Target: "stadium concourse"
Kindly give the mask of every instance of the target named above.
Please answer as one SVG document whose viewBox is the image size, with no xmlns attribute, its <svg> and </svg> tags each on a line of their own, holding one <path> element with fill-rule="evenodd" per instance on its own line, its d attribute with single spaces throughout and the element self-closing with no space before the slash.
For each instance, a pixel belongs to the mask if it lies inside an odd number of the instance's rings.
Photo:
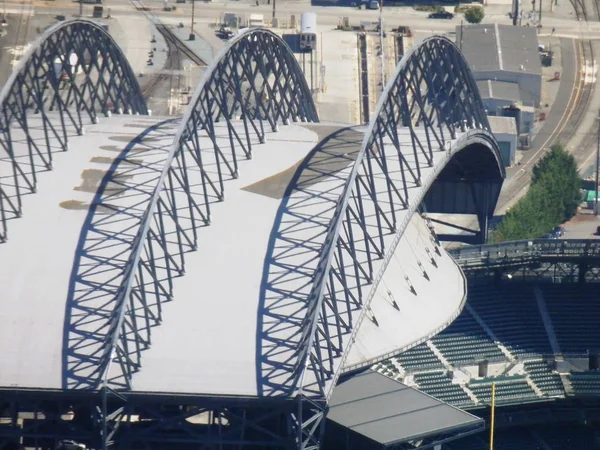
<svg viewBox="0 0 600 450">
<path fill-rule="evenodd" d="M 151 117 L 136 79 L 119 48 L 99 24 L 77 19 L 51 27 L 29 48 L 2 90 L 0 184 L 0 299 L 0 448 L 60 448 L 66 441 L 90 448 L 250 448 L 317 449 L 323 445 L 327 421 L 369 447 L 426 448 L 481 429 L 484 420 L 372 371 L 368 367 L 434 337 L 461 313 L 467 293 L 463 270 L 443 248 L 421 211 L 426 193 L 439 210 L 443 205 L 430 192 L 473 192 L 472 201 L 461 203 L 461 211 L 477 214 L 482 225 L 491 217 L 504 177 L 504 169 L 471 73 L 457 48 L 447 38 L 428 38 L 406 54 L 384 92 L 370 124 L 353 128 L 320 122 L 311 94 L 292 53 L 280 38 L 265 29 L 249 29 L 232 39 L 206 71 L 182 119 Z M 477 235 L 484 241 L 487 226 Z"/>
</svg>

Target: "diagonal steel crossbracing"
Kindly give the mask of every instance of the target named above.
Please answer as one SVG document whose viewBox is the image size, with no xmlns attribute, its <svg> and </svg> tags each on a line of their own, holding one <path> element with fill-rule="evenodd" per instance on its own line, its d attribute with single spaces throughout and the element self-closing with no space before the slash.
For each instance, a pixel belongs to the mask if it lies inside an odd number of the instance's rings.
<svg viewBox="0 0 600 450">
<path fill-rule="evenodd" d="M 383 93 L 374 116 L 365 134 L 361 149 L 340 195 L 321 250 L 312 285 L 306 304 L 308 309 L 296 336 L 298 352 L 292 360 L 299 376 L 297 390 L 303 396 L 327 400 L 344 364 L 344 359 L 366 313 L 371 299 L 408 222 L 436 177 L 456 153 L 467 147 L 479 146 L 481 158 L 494 161 L 495 170 L 490 181 L 496 182 L 505 175 L 497 145 L 493 137 L 471 72 L 456 46 L 446 38 L 433 37 L 424 40 L 405 55 Z"/>
<path fill-rule="evenodd" d="M 185 254 L 197 248 L 200 228 L 211 224 L 211 204 L 225 200 L 226 181 L 237 177 L 244 160 L 251 159 L 254 146 L 264 143 L 269 133 L 275 132 L 280 124 L 287 124 L 292 121 L 317 122 L 318 118 L 311 94 L 295 59 L 288 47 L 278 36 L 265 29 L 248 30 L 232 39 L 207 70 L 179 127 L 155 189 L 144 213 L 125 267 L 125 274 L 114 304 L 114 311 L 108 319 L 101 351 L 94 350 L 97 360 L 88 378 L 77 377 L 82 387 L 107 387 L 117 389 L 130 389 L 132 376 L 140 368 L 142 351 L 150 344 L 151 328 L 161 322 L 161 304 L 171 299 L 174 279 L 185 273 Z"/>
<path fill-rule="evenodd" d="M 68 150 L 69 136 L 84 134 L 84 126 L 88 123 L 95 123 L 101 114 L 121 113 L 148 114 L 147 107 L 134 73 L 119 47 L 101 25 L 85 20 L 73 20 L 60 23 L 50 28 L 35 41 L 16 66 L 0 94 L 0 244 L 8 238 L 7 227 L 10 220 L 19 217 L 23 214 L 22 196 L 37 191 L 37 176 L 39 172 L 52 169 L 54 152 Z M 41 118 L 41 124 L 36 120 L 34 125 L 31 118 L 33 114 Z M 43 139 L 32 139 L 34 133 L 42 133 Z"/>
</svg>

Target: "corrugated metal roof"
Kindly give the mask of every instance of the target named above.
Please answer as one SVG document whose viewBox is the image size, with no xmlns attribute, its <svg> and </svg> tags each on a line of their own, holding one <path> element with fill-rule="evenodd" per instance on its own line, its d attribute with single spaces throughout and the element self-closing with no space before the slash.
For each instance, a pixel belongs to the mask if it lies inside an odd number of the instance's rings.
<svg viewBox="0 0 600 450">
<path fill-rule="evenodd" d="M 479 24 L 466 26 L 457 26 L 456 38 L 458 45 L 474 72 L 501 71 L 518 72 L 541 75 L 541 61 L 539 56 L 537 35 L 535 27 L 522 27 L 494 24 Z"/>
<path fill-rule="evenodd" d="M 483 425 L 483 420 L 421 392 L 373 371 L 369 370 L 340 383 L 335 389 L 330 402 L 330 407 L 327 418 L 383 445 L 391 445 L 441 432 L 458 431 L 463 432 Z"/>
<path fill-rule="evenodd" d="M 511 117 L 495 116 L 488 116 L 488 120 L 493 134 L 506 134 L 517 135 L 517 131 L 516 122 L 515 118 Z"/>
<path fill-rule="evenodd" d="M 517 83 L 489 80 L 480 80 L 476 82 L 482 98 L 487 99 L 489 98 L 507 100 L 517 102 L 521 100 L 519 87 Z"/>
</svg>

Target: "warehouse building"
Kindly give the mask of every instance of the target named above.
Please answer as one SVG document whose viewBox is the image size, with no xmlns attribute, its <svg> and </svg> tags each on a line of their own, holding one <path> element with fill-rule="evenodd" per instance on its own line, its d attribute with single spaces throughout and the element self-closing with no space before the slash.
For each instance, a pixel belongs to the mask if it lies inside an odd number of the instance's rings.
<svg viewBox="0 0 600 450">
<path fill-rule="evenodd" d="M 512 99 L 527 106 L 539 107 L 541 99 L 542 71 L 536 29 L 532 27 L 518 27 L 506 25 L 490 24 L 478 24 L 466 26 L 457 26 L 457 44 L 463 53 L 471 68 L 476 80 L 490 80 L 496 82 L 503 82 L 505 88 L 508 83 L 516 85 L 511 91 L 514 98 L 514 90 L 518 88 L 518 99 Z"/>
<path fill-rule="evenodd" d="M 527 141 L 533 131 L 535 119 L 535 108 L 531 105 L 525 105 L 521 102 L 519 89 L 517 84 L 513 83 L 489 80 L 480 80 L 476 82 L 479 90 L 486 113 L 490 116 L 499 116 L 514 117 L 519 135 L 524 143 L 520 144 L 520 147 L 527 147 Z"/>
</svg>

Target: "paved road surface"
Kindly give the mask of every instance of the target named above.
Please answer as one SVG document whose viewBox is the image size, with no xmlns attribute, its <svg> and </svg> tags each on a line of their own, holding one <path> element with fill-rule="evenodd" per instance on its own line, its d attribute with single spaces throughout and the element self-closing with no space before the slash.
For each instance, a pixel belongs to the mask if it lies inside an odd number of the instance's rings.
<svg viewBox="0 0 600 450">
<path fill-rule="evenodd" d="M 346 7 L 335 7 L 311 6 L 309 0 L 295 1 L 286 1 L 278 0 L 277 5 L 277 17 L 287 19 L 293 13 L 298 19 L 301 13 L 310 10 L 318 13 L 318 24 L 325 26 L 336 27 L 342 16 L 349 17 L 352 22 L 357 24 L 364 20 L 377 20 L 380 12 Z M 387 23 L 394 26 L 401 25 L 409 25 L 420 35 L 431 34 L 435 32 L 452 33 L 461 22 L 463 16 L 457 15 L 453 20 L 443 20 L 427 19 L 427 13 L 416 11 L 410 7 L 386 7 L 384 12 Z M 258 7 L 249 1 L 234 1 L 230 2 L 196 3 L 196 22 L 212 22 L 224 12 L 233 12 L 243 15 L 256 13 L 263 14 L 267 20 L 271 17 L 272 5 L 262 4 Z M 552 27 L 556 27 L 556 35 L 579 37 L 584 33 L 594 37 L 600 37 L 600 22 L 592 22 L 582 30 L 581 24 L 575 21 L 573 16 L 558 13 L 545 15 L 543 32 L 549 32 Z M 177 4 L 176 12 L 162 12 L 164 0 L 144 0 L 145 4 L 162 17 L 180 18 L 187 26 L 191 13 L 191 4 Z M 76 3 L 63 0 L 51 1 L 37 1 L 33 2 L 37 12 L 47 11 L 52 14 L 73 14 L 79 10 Z M 105 0 L 104 5 L 105 9 L 110 8 L 112 16 L 139 14 L 128 0 Z M 512 23 L 506 14 L 510 8 L 505 5 L 487 7 L 484 22 L 495 23 Z M 9 9 L 18 8 L 21 2 L 11 0 L 7 2 Z M 85 14 L 90 14 L 94 5 L 84 5 Z"/>
</svg>

